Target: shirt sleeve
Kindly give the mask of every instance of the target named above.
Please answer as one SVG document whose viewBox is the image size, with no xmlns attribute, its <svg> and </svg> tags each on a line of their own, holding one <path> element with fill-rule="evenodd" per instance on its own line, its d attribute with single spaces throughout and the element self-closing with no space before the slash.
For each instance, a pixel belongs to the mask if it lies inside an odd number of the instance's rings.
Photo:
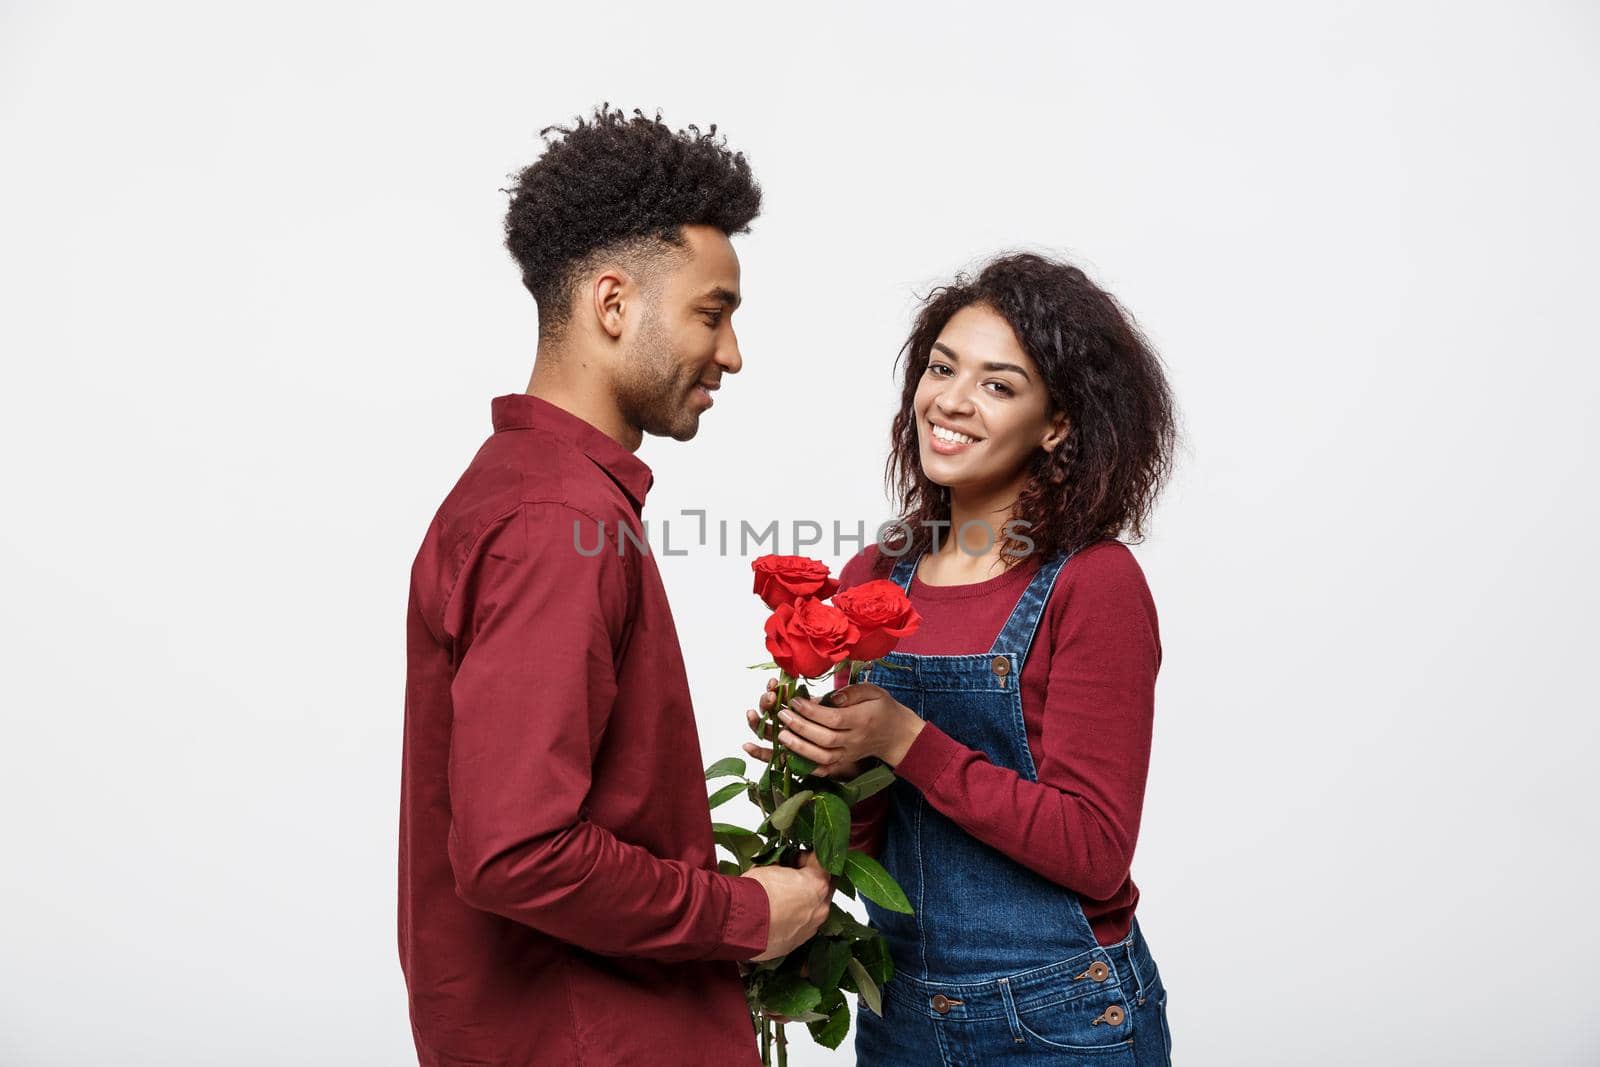
<svg viewBox="0 0 1600 1067">
<path fill-rule="evenodd" d="M 458 664 L 452 684 L 453 718 L 448 770 L 451 819 L 448 848 L 459 897 L 473 907 L 506 917 L 596 953 L 663 960 L 748 959 L 766 950 L 769 916 L 767 893 L 759 882 L 656 856 L 585 818 L 595 752 L 618 694 L 613 659 L 626 637 L 631 585 L 625 560 L 609 550 L 586 556 L 572 548 L 573 521 L 580 514 L 563 504 L 524 504 L 478 540 L 451 595 L 462 632 L 456 635 Z"/>
<path fill-rule="evenodd" d="M 1042 753 L 1035 753 L 1038 782 L 991 762 L 984 753 L 962 744 L 929 722 L 893 771 L 920 790 L 929 803 L 975 837 L 1051 881 L 1097 900 L 1109 899 L 1127 880 L 1140 824 L 1152 736 L 1155 683 L 1161 656 L 1156 611 L 1141 569 L 1125 545 L 1084 551 L 1063 569 L 1030 655 L 1049 655 L 1048 692 L 1042 718 Z"/>
</svg>

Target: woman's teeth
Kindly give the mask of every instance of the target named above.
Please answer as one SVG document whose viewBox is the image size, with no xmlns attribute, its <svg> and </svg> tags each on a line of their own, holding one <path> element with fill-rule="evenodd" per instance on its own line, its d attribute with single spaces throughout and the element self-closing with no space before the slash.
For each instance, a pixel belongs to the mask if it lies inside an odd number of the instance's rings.
<svg viewBox="0 0 1600 1067">
<path fill-rule="evenodd" d="M 968 444 L 973 443 L 977 440 L 970 436 L 953 431 L 938 425 L 932 425 L 932 433 L 935 438 L 949 443 L 960 444 Z"/>
</svg>

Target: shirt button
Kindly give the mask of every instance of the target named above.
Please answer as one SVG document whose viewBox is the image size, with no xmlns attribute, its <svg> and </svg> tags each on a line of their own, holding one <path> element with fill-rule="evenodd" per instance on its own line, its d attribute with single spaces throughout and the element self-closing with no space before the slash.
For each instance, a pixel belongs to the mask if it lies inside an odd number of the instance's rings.
<svg viewBox="0 0 1600 1067">
<path fill-rule="evenodd" d="M 946 1014 L 950 1010 L 951 1002 L 946 996 L 942 994 L 932 996 L 931 1001 L 932 1005 L 935 1010 L 942 1014 Z"/>
<path fill-rule="evenodd" d="M 1009 673 L 1010 667 L 1009 661 L 1003 656 L 996 656 L 992 662 L 992 669 L 994 674 L 1000 677 L 1004 677 Z"/>
</svg>

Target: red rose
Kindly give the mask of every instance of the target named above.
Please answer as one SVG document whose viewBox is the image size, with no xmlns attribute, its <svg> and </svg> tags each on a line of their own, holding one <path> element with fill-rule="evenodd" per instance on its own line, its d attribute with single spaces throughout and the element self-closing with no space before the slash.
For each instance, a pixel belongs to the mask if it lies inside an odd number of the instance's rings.
<svg viewBox="0 0 1600 1067">
<path fill-rule="evenodd" d="M 771 608 L 775 609 L 784 604 L 790 604 L 803 597 L 812 597 L 822 600 L 831 596 L 838 587 L 837 581 L 830 577 L 827 566 L 816 560 L 799 556 L 765 555 L 753 561 L 752 566 L 755 576 L 753 591 Z"/>
<path fill-rule="evenodd" d="M 765 624 L 766 646 L 777 664 L 791 677 L 819 677 L 847 657 L 860 635 L 857 628 L 841 610 L 810 597 L 804 597 L 792 603 L 779 605 Z"/>
<path fill-rule="evenodd" d="M 892 650 L 901 638 L 916 632 L 920 624 L 920 617 L 899 585 L 890 580 L 879 579 L 862 583 L 836 595 L 833 603 L 859 630 L 860 636 L 850 651 L 850 658 L 863 661 L 877 659 Z"/>
</svg>

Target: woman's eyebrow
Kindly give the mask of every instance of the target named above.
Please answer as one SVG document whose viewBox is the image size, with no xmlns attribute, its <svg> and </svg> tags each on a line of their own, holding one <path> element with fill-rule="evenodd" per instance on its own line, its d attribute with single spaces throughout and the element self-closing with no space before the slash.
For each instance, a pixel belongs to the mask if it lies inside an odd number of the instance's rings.
<svg viewBox="0 0 1600 1067">
<path fill-rule="evenodd" d="M 993 361 L 987 361 L 982 364 L 984 369 L 994 371 L 1010 371 L 1021 375 L 1024 380 L 1031 380 L 1025 368 L 1015 364 Z M 942 342 L 935 342 L 932 347 L 960 363 L 961 356 Z"/>
</svg>

